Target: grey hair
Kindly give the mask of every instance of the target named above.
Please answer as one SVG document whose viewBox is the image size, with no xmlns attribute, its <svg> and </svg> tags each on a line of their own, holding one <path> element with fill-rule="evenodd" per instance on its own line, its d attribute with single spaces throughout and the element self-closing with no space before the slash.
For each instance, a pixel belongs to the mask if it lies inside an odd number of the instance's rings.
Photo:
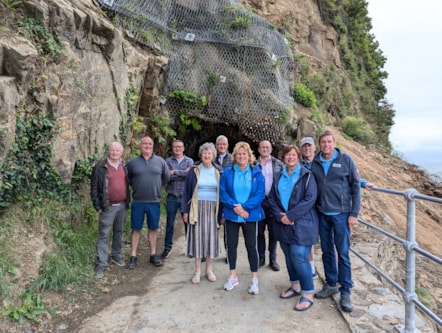
<svg viewBox="0 0 442 333">
<path fill-rule="evenodd" d="M 217 154 L 217 151 L 214 144 L 211 142 L 207 142 L 203 144 L 199 147 L 199 154 L 198 152 L 199 158 L 201 158 L 203 151 L 209 150 L 212 152 L 214 160 Z"/>
<path fill-rule="evenodd" d="M 223 135 L 220 135 L 217 137 L 215 142 L 217 143 L 218 141 L 223 139 L 226 140 L 227 144 L 228 142 L 228 138 L 227 137 Z"/>
<path fill-rule="evenodd" d="M 122 153 L 124 149 L 122 144 L 119 142 L 112 142 L 109 144 L 108 151 L 111 147 L 116 146 L 118 146 L 120 149 Z"/>
</svg>

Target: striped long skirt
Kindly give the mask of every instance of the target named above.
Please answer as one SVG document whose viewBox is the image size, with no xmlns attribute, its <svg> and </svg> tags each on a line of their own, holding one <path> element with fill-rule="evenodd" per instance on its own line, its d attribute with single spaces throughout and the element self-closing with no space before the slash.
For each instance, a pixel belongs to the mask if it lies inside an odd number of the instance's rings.
<svg viewBox="0 0 442 333">
<path fill-rule="evenodd" d="M 186 238 L 186 247 L 185 254 L 198 258 L 214 258 L 218 257 L 220 253 L 219 242 L 219 232 L 216 213 L 217 202 L 213 201 L 202 201 L 198 200 L 198 221 L 194 224 L 188 226 Z"/>
</svg>

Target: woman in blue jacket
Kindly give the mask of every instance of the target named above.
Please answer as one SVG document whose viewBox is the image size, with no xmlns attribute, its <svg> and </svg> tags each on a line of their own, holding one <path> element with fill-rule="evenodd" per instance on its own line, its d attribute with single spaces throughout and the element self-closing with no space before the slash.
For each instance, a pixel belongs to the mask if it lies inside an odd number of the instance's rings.
<svg viewBox="0 0 442 333">
<path fill-rule="evenodd" d="M 265 197 L 265 186 L 264 177 L 259 166 L 252 166 L 255 158 L 249 144 L 245 142 L 238 142 L 235 146 L 232 153 L 233 161 L 233 165 L 225 169 L 221 175 L 220 186 L 220 200 L 223 205 L 222 216 L 225 221 L 225 225 L 227 249 L 227 255 L 230 271 L 230 275 L 228 280 L 224 285 L 224 289 L 229 291 L 239 284 L 236 268 L 237 250 L 240 227 L 243 233 L 252 277 L 248 291 L 251 294 L 255 295 L 259 293 L 257 273 L 258 267 L 257 234 L 258 222 L 265 217 L 261 204 Z"/>
<path fill-rule="evenodd" d="M 282 159 L 285 165 L 284 169 L 275 177 L 268 199 L 275 220 L 274 227 L 274 238 L 279 241 L 285 257 L 291 285 L 287 290 L 280 294 L 280 298 L 286 299 L 301 295 L 300 299 L 294 308 L 295 311 L 305 311 L 313 305 L 314 284 L 310 264 L 308 259 L 311 248 L 318 241 L 318 218 L 315 206 L 317 195 L 317 184 L 311 171 L 301 165 L 300 160 L 301 156 L 299 148 L 295 146 L 287 146 L 282 151 Z"/>
</svg>

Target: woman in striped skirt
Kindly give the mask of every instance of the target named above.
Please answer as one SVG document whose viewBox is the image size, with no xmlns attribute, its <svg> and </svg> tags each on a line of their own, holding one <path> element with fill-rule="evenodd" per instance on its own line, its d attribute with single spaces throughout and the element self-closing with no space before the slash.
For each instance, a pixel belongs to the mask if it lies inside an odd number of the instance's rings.
<svg viewBox="0 0 442 333">
<path fill-rule="evenodd" d="M 186 177 L 181 207 L 184 222 L 188 224 L 186 239 L 186 247 L 185 254 L 195 257 L 195 271 L 192 279 L 192 283 L 197 284 L 200 282 L 202 257 L 206 259 L 206 266 L 205 273 L 208 280 L 212 282 L 216 282 L 216 277 L 213 271 L 213 259 L 219 256 L 220 252 L 219 246 L 218 217 L 220 167 L 213 163 L 216 156 L 216 149 L 213 143 L 205 142 L 199 149 L 199 155 L 200 161 L 193 166 Z"/>
</svg>

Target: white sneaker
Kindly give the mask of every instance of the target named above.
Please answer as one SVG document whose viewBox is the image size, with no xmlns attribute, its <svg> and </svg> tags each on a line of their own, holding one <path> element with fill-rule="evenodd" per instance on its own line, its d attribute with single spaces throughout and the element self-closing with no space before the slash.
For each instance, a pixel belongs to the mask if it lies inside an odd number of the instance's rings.
<svg viewBox="0 0 442 333">
<path fill-rule="evenodd" d="M 249 294 L 256 295 L 259 293 L 258 280 L 257 278 L 252 278 L 250 284 L 248 291 Z"/>
<path fill-rule="evenodd" d="M 235 286 L 239 285 L 238 277 L 230 275 L 228 280 L 227 281 L 224 285 L 224 289 L 227 291 L 229 291 L 233 290 Z"/>
</svg>

